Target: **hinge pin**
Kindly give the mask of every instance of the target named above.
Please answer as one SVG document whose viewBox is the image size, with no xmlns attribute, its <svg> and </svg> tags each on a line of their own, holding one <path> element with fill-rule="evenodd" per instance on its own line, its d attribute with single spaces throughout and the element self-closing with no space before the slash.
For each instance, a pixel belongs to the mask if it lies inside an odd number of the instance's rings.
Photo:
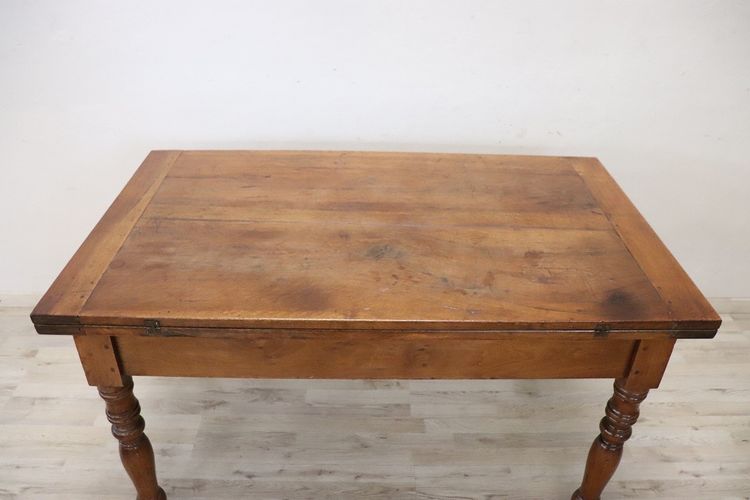
<svg viewBox="0 0 750 500">
<path fill-rule="evenodd" d="M 160 329 L 160 324 L 158 320 L 152 320 L 150 319 L 145 321 L 147 335 L 155 335 L 159 333 Z"/>
<path fill-rule="evenodd" d="M 603 323 L 598 323 L 594 329 L 594 332 L 596 336 L 605 336 L 609 333 L 610 329 L 610 328 L 607 324 Z"/>
</svg>

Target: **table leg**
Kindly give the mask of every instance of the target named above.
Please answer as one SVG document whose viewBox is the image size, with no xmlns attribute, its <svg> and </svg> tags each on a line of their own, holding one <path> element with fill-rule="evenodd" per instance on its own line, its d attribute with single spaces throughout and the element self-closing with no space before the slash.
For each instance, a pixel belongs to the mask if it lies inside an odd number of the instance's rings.
<svg viewBox="0 0 750 500">
<path fill-rule="evenodd" d="M 99 393 L 106 403 L 106 411 L 107 417 L 112 426 L 112 434 L 118 439 L 121 460 L 137 491 L 137 500 L 166 500 L 166 494 L 157 482 L 153 450 L 150 441 L 144 433 L 145 423 L 140 413 L 140 406 L 132 391 L 133 387 L 133 381 L 131 377 L 123 377 L 124 385 L 120 387 L 98 386 Z"/>
<path fill-rule="evenodd" d="M 614 473 L 621 459 L 624 442 L 630 438 L 632 431 L 632 425 L 636 422 L 639 415 L 639 404 L 647 397 L 648 389 L 635 390 L 626 388 L 624 379 L 617 379 L 614 385 L 614 395 L 607 403 L 604 417 L 600 423 L 600 433 L 594 441 L 590 449 L 581 486 L 572 496 L 572 500 L 598 500 L 604 488 Z"/>
</svg>

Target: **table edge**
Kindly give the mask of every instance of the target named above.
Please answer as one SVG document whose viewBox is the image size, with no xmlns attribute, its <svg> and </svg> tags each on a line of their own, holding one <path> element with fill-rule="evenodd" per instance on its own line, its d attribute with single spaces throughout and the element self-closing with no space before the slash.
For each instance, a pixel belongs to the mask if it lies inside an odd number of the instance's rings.
<svg viewBox="0 0 750 500">
<path fill-rule="evenodd" d="M 170 150 L 150 152 L 96 225 L 71 258 L 31 313 L 32 321 L 52 321 L 55 317 L 59 323 L 66 323 L 79 315 L 86 302 L 114 257 L 148 205 L 172 166 L 180 155 L 182 151 Z"/>
<path fill-rule="evenodd" d="M 597 158 L 577 158 L 572 160 L 574 169 L 581 177 L 625 246 L 658 293 L 665 305 L 676 329 L 698 322 L 718 329 L 721 323 L 721 318 L 668 248 L 604 166 Z"/>
</svg>

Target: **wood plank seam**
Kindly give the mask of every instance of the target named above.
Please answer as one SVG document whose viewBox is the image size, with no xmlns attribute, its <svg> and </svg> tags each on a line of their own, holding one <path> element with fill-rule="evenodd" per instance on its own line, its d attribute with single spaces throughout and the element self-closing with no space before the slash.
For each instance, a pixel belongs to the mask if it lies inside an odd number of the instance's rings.
<svg viewBox="0 0 750 500">
<path fill-rule="evenodd" d="M 107 210 L 102 218 L 95 226 L 31 313 L 32 321 L 36 324 L 80 324 L 80 315 L 83 303 L 90 297 L 94 284 L 98 283 L 102 275 L 111 262 L 113 252 L 118 251 L 129 235 L 136 220 L 143 213 L 135 211 L 144 204 L 144 195 L 150 192 L 156 179 L 171 167 L 181 151 L 152 151 L 146 158 Z"/>
<path fill-rule="evenodd" d="M 721 320 L 687 273 L 630 199 L 599 160 L 595 158 L 590 162 L 574 161 L 574 169 L 583 180 L 586 187 L 598 203 L 607 219 L 634 261 L 641 269 L 665 306 L 671 321 L 673 330 L 680 330 L 683 318 L 701 322 L 709 329 L 716 331 L 721 324 Z M 661 252 L 645 253 L 644 244 L 659 249 Z M 638 241 L 639 236 L 645 238 L 645 241 Z"/>
<path fill-rule="evenodd" d="M 623 246 L 645 277 L 649 277 L 648 282 L 651 287 L 658 295 L 665 306 L 670 320 L 674 320 L 674 314 L 670 302 L 666 300 L 661 291 L 652 282 L 649 275 L 644 268 L 640 260 L 635 256 L 626 239 L 613 219 L 609 211 L 602 205 L 602 212 L 609 223 L 612 229 L 617 235 Z M 573 162 L 573 170 L 578 174 L 586 188 L 595 200 L 602 204 L 602 201 L 595 191 L 591 187 L 585 176 L 577 169 L 575 159 Z M 601 168 L 605 168 L 595 159 Z"/>
<path fill-rule="evenodd" d="M 140 212 L 128 232 L 128 234 L 137 226 L 143 215 L 152 202 L 162 185 L 169 172 L 182 155 L 183 151 L 178 151 L 176 155 L 169 161 L 169 163 L 160 174 L 152 186 L 141 199 L 146 201 L 142 207 Z M 94 291 L 109 267 L 107 265 L 98 276 L 93 284 L 90 288 L 86 297 L 79 309 L 79 313 L 84 309 Z M 119 244 L 112 256 L 112 260 L 116 257 L 127 240 L 126 236 Z"/>
</svg>

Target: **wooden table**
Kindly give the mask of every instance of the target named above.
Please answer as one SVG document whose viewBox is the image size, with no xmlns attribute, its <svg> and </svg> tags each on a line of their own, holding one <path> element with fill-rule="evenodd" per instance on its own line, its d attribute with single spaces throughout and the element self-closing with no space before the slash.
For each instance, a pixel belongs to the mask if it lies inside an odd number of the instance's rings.
<svg viewBox="0 0 750 500">
<path fill-rule="evenodd" d="M 614 391 L 587 459 L 582 484 L 572 498 L 597 499 L 614 472 L 648 390 L 658 386 L 677 338 L 713 338 L 721 319 L 600 163 L 595 158 L 338 152 L 204 151 L 154 151 L 147 158 L 34 310 L 31 317 L 39 334 L 72 334 L 89 384 L 99 387 L 124 465 L 141 500 L 166 498 L 156 479 L 153 453 L 133 392 L 132 375 L 216 377 L 414 379 L 614 378 Z"/>
</svg>

